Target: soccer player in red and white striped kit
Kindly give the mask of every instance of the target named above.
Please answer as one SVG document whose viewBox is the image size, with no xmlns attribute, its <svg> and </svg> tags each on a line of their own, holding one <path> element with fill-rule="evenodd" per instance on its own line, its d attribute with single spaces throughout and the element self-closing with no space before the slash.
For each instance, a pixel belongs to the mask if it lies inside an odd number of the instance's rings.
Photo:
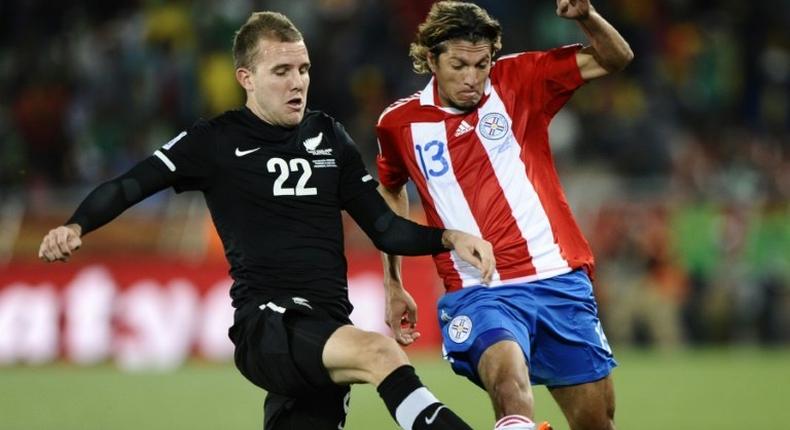
<svg viewBox="0 0 790 430">
<path fill-rule="evenodd" d="M 480 236 L 493 243 L 497 269 L 490 285 L 479 285 L 479 272 L 450 253 L 433 256 L 447 291 L 437 304 L 445 356 L 457 374 L 465 376 L 488 392 L 497 418 L 496 429 L 534 429 L 532 384 L 546 385 L 564 413 L 572 429 L 614 429 L 614 392 L 610 372 L 616 365 L 599 320 L 591 282 L 594 266 L 593 254 L 574 219 L 560 184 L 549 148 L 548 125 L 580 85 L 624 68 L 634 56 L 628 44 L 587 0 L 557 0 L 557 15 L 576 21 L 588 38 L 591 46 L 572 45 L 541 52 L 525 52 L 493 59 L 501 47 L 501 26 L 483 9 L 472 3 L 449 1 L 436 2 L 419 28 L 410 52 L 416 72 L 433 75 L 424 90 L 396 102 L 383 112 L 378 123 L 380 191 L 398 215 L 408 215 L 408 198 L 404 185 L 411 178 L 419 193 L 430 225 L 456 229 Z M 388 322 L 400 344 L 410 345 L 417 338 L 415 302 L 401 283 L 399 257 L 384 256 Z"/>
</svg>

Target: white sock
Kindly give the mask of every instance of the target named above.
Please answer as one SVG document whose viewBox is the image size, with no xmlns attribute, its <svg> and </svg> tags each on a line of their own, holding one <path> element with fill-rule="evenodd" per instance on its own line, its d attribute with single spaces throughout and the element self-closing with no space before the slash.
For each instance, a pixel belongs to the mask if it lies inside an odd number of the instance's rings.
<svg viewBox="0 0 790 430">
<path fill-rule="evenodd" d="M 395 418 L 403 429 L 407 430 L 411 430 L 417 417 L 430 406 L 434 404 L 440 403 L 436 397 L 425 387 L 421 387 L 410 393 L 398 406 L 395 413 Z M 437 416 L 435 415 L 431 422 Z M 444 409 L 444 406 L 439 407 Z"/>
<path fill-rule="evenodd" d="M 496 422 L 494 430 L 535 430 L 535 426 L 534 422 L 525 416 L 519 415 L 508 415 L 503 417 Z"/>
</svg>

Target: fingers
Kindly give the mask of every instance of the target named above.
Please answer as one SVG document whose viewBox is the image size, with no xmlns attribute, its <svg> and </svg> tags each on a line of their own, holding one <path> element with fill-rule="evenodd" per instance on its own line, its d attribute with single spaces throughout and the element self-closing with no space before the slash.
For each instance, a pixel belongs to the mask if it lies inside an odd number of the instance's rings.
<svg viewBox="0 0 790 430">
<path fill-rule="evenodd" d="M 56 229 L 55 234 L 54 241 L 57 248 L 60 253 L 64 258 L 68 258 L 71 254 L 72 249 L 69 245 L 69 234 L 67 229 Z"/>
<path fill-rule="evenodd" d="M 409 329 L 406 331 L 404 331 L 399 339 L 397 339 L 398 343 L 404 346 L 408 346 L 413 343 L 420 338 L 421 334 L 419 331 L 413 329 Z"/>
<path fill-rule="evenodd" d="M 56 243 L 55 238 L 55 234 L 54 230 L 48 233 L 43 240 L 41 245 L 40 254 L 44 256 L 45 261 L 50 262 L 55 261 L 63 257 Z"/>
<path fill-rule="evenodd" d="M 570 4 L 569 0 L 559 0 L 557 1 L 557 5 L 556 14 L 559 16 L 563 16 L 568 10 L 570 6 Z"/>
<path fill-rule="evenodd" d="M 407 308 L 407 312 L 405 317 L 405 321 L 408 322 L 409 326 L 412 328 L 416 327 L 417 321 L 417 311 L 416 304 L 413 305 L 415 306 L 410 306 Z"/>
<path fill-rule="evenodd" d="M 45 261 L 50 262 L 57 260 L 55 256 L 50 249 L 49 242 L 49 236 L 46 236 L 42 242 L 39 251 L 39 258 L 41 258 Z"/>
<path fill-rule="evenodd" d="M 495 259 L 491 244 L 484 240 L 471 236 L 467 236 L 472 239 L 464 245 L 467 246 L 457 246 L 456 251 L 461 258 L 476 268 L 481 272 L 481 283 L 487 285 L 491 282 L 495 269 Z"/>
<path fill-rule="evenodd" d="M 394 339 L 400 344 L 406 346 L 412 343 L 420 337 L 420 333 L 416 329 L 416 308 L 410 306 L 409 308 L 398 316 L 391 316 L 387 322 L 387 324 L 392 330 Z"/>
<path fill-rule="evenodd" d="M 420 336 L 420 332 L 416 330 L 416 323 L 413 321 L 409 321 L 407 316 L 405 314 L 398 331 L 399 335 L 396 339 L 401 345 L 407 346 L 417 340 Z"/>
<path fill-rule="evenodd" d="M 482 249 L 478 251 L 480 256 L 482 268 L 481 273 L 482 278 L 481 280 L 484 285 L 488 285 L 491 281 L 495 270 L 495 260 L 492 249 L 491 245 L 487 242 L 485 242 Z"/>
<path fill-rule="evenodd" d="M 82 245 L 81 238 L 73 236 L 68 239 L 68 245 L 71 250 L 74 251 L 78 250 L 81 246 Z"/>
<path fill-rule="evenodd" d="M 393 337 L 399 344 L 403 345 L 407 345 L 412 342 L 410 332 L 409 334 L 410 326 L 402 324 L 402 320 L 405 319 L 405 315 L 404 317 L 391 318 L 387 323 L 390 327 L 392 331 Z"/>
<path fill-rule="evenodd" d="M 59 261 L 67 261 L 74 250 L 78 249 L 81 245 L 81 240 L 75 231 L 65 226 L 62 226 L 50 231 L 43 239 L 38 252 L 38 257 L 47 262 Z"/>
</svg>

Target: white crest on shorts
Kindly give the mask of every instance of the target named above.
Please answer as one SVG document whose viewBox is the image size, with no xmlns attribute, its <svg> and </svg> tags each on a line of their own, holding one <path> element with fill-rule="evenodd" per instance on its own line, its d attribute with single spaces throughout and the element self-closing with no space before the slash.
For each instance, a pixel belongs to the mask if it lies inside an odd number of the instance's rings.
<svg viewBox="0 0 790 430">
<path fill-rule="evenodd" d="M 471 319 L 467 316 L 462 315 L 454 317 L 447 327 L 448 335 L 449 339 L 456 343 L 462 343 L 469 338 L 473 325 Z"/>
</svg>

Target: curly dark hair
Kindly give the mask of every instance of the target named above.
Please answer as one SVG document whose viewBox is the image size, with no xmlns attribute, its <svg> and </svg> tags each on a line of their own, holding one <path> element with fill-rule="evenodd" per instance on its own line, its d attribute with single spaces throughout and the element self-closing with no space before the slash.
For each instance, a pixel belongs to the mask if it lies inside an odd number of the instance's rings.
<svg viewBox="0 0 790 430">
<path fill-rule="evenodd" d="M 501 49 L 501 39 L 502 31 L 499 22 L 488 15 L 486 11 L 476 4 L 459 1 L 440 1 L 433 5 L 425 21 L 419 25 L 415 41 L 411 43 L 409 55 L 412 59 L 414 71 L 421 74 L 430 72 L 427 59 L 429 51 L 436 57 L 447 49 L 444 42 L 452 39 L 469 41 L 475 43 L 482 41 L 491 42 L 492 56 Z"/>
</svg>

